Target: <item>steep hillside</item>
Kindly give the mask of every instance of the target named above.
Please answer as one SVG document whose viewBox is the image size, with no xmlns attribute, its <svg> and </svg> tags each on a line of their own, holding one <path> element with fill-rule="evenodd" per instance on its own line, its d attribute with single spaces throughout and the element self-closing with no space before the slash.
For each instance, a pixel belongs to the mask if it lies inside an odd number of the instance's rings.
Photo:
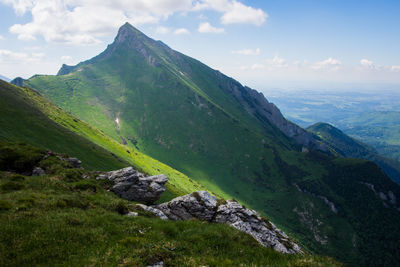
<svg viewBox="0 0 400 267">
<path fill-rule="evenodd" d="M 126 147 L 111 139 L 95 128 L 66 113 L 51 103 L 37 92 L 31 89 L 18 87 L 0 80 L 0 140 L 19 142 L 24 142 L 57 152 L 62 152 L 80 159 L 84 159 L 84 166 L 90 169 L 109 170 L 131 165 L 137 169 L 149 174 L 165 173 L 170 179 L 170 183 L 166 197 L 171 198 L 175 196 L 190 193 L 204 188 L 183 174 L 131 148 Z"/>
<path fill-rule="evenodd" d="M 364 161 L 338 160 L 327 155 L 329 149 L 309 133 L 284 118 L 276 107 L 265 99 L 262 95 L 196 60 L 173 50 L 161 42 L 152 40 L 127 23 L 121 27 L 114 42 L 99 56 L 74 66 L 63 66 L 57 76 L 39 75 L 21 83 L 38 90 L 67 111 L 92 124 L 117 141 L 160 160 L 202 183 L 209 189 L 223 196 L 231 196 L 264 213 L 285 230 L 297 238 L 302 246 L 314 252 L 331 255 L 352 264 L 383 263 L 391 264 L 400 260 L 395 248 L 399 245 L 397 235 L 400 231 L 398 204 L 393 204 L 386 209 L 378 208 L 388 204 L 375 194 L 379 190 L 387 195 L 389 190 L 396 196 L 400 197 L 399 188 L 373 164 Z M 392 221 L 392 224 L 382 226 L 380 221 Z M 376 191 L 370 190 L 366 184 L 373 184 Z M 360 195 L 351 194 L 352 190 L 359 190 Z M 368 220 L 368 228 L 360 227 Z"/>
<path fill-rule="evenodd" d="M 400 162 L 395 160 L 384 157 L 378 154 L 373 148 L 368 145 L 358 141 L 350 137 L 345 134 L 340 130 L 331 125 L 324 123 L 317 123 L 307 128 L 309 131 L 320 137 L 322 141 L 336 153 L 341 156 L 349 158 L 357 158 L 369 160 L 376 163 L 392 180 L 399 184 L 400 184 Z"/>
<path fill-rule="evenodd" d="M 121 199 L 109 191 L 110 184 L 102 180 L 95 180 L 95 172 L 74 168 L 53 154 L 44 159 L 47 151 L 26 145 L 5 144 L 0 141 L 0 151 L 8 151 L 8 155 L 0 154 L 0 266 L 147 266 L 162 262 L 166 266 L 278 266 L 341 266 L 336 261 L 325 257 L 305 255 L 287 255 L 279 253 L 270 248 L 261 247 L 254 238 L 227 225 L 197 221 L 181 221 L 177 222 L 161 220 L 148 212 L 138 209 L 135 203 Z M 21 166 L 21 161 L 27 166 L 40 166 L 45 169 L 47 174 L 43 176 L 26 176 L 13 172 L 9 172 L 9 166 Z M 135 211 L 138 216 L 125 216 L 130 211 Z"/>
</svg>

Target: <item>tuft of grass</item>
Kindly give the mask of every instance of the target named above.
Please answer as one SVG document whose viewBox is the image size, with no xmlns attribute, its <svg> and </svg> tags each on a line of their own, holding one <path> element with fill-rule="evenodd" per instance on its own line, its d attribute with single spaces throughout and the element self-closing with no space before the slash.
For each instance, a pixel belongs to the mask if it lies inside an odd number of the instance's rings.
<svg viewBox="0 0 400 267">
<path fill-rule="evenodd" d="M 23 189 L 25 187 L 24 184 L 17 182 L 11 181 L 9 181 L 0 185 L 2 186 L 0 187 L 3 192 L 8 192 L 17 191 Z"/>
</svg>

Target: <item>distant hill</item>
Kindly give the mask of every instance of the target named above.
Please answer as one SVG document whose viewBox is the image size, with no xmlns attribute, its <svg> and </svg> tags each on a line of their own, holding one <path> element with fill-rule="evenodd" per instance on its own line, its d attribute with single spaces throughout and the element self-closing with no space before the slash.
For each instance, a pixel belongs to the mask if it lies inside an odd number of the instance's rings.
<svg viewBox="0 0 400 267">
<path fill-rule="evenodd" d="M 6 81 L 6 82 L 10 82 L 12 80 L 4 76 L 0 75 L 0 79 Z"/>
<path fill-rule="evenodd" d="M 161 161 L 196 180 L 213 192 L 227 198 L 234 197 L 248 206 L 261 212 L 298 240 L 302 246 L 314 253 L 331 255 L 350 264 L 392 265 L 400 261 L 398 251 L 400 236 L 400 213 L 396 210 L 400 205 L 380 198 L 380 193 L 388 196 L 390 191 L 400 200 L 400 188 L 385 175 L 374 163 L 357 159 L 336 158 L 331 155 L 327 146 L 312 134 L 284 118 L 278 108 L 258 92 L 192 58 L 173 50 L 161 42 L 151 39 L 129 24 L 125 24 L 120 29 L 113 43 L 98 56 L 74 66 L 63 66 L 57 75 L 37 75 L 26 81 L 20 81 L 24 85 L 35 89 L 67 111 L 100 129 L 123 147 L 144 153 Z"/>
<path fill-rule="evenodd" d="M 336 153 L 341 156 L 349 158 L 357 158 L 369 160 L 374 162 L 384 170 L 387 175 L 392 178 L 392 180 L 399 184 L 400 184 L 400 162 L 396 160 L 385 157 L 378 154 L 375 149 L 370 146 L 355 139 L 347 135 L 337 128 L 329 124 L 325 123 L 317 123 L 307 128 L 307 129 L 319 137 Z"/>
<path fill-rule="evenodd" d="M 375 111 L 373 112 L 365 112 L 339 121 L 338 124 L 347 134 L 365 143 L 369 144 L 377 150 L 382 155 L 395 159 L 400 160 L 400 111 Z"/>
</svg>

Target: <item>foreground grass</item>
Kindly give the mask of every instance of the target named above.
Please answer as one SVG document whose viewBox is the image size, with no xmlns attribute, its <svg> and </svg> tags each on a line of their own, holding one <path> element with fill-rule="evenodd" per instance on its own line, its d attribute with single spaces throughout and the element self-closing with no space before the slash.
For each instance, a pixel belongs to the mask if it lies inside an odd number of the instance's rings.
<svg viewBox="0 0 400 267">
<path fill-rule="evenodd" d="M 73 168 L 66 162 L 54 156 L 42 159 L 44 151 L 27 146 L 23 158 L 21 152 L 24 146 L 16 146 L 19 150 L 13 154 L 12 148 L 6 156 L 3 152 L 0 156 L 0 169 L 6 170 L 17 169 L 23 172 L 35 165 L 44 168 L 49 175 L 39 177 L 23 175 L 8 171 L 0 171 L 0 266 L 144 266 L 161 261 L 167 266 L 323 266 L 337 266 L 336 261 L 323 257 L 284 255 L 260 246 L 253 238 L 226 225 L 195 221 L 163 221 L 135 208 L 134 203 L 122 200 L 109 191 L 110 183 L 95 180 L 93 172 Z M 139 214 L 138 218 L 123 216 L 130 210 L 136 210 Z M 82 174 L 89 178 L 83 179 Z"/>
</svg>

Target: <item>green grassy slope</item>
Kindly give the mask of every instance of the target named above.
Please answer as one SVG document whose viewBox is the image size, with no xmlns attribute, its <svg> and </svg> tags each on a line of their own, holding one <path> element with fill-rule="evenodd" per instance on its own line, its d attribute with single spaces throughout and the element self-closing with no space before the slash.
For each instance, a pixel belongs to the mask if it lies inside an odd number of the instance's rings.
<svg viewBox="0 0 400 267">
<path fill-rule="evenodd" d="M 120 199 L 108 190 L 110 185 L 103 181 L 96 181 L 92 172 L 74 168 L 54 156 L 41 160 L 47 151 L 26 145 L 4 144 L 0 142 L 0 151 L 9 151 L 7 155 L 0 154 L 0 266 L 147 266 L 162 261 L 167 266 L 324 266 L 341 266 L 330 258 L 305 255 L 285 255 L 259 245 L 252 237 L 226 225 L 194 221 L 183 221 L 177 222 L 161 220 L 148 213 L 138 210 L 133 203 Z M 16 173 L 4 172 L 11 166 L 19 166 L 22 161 L 25 167 L 38 165 L 46 170 L 47 175 L 38 177 L 21 175 Z M 138 211 L 139 217 L 122 216 L 129 211 Z M 82 173 L 92 177 L 88 179 L 82 179 Z"/>
<path fill-rule="evenodd" d="M 296 237 L 303 246 L 314 252 L 331 255 L 353 264 L 368 262 L 377 263 L 384 259 L 387 264 L 400 260 L 392 249 L 398 244 L 392 239 L 388 240 L 388 255 L 366 253 L 372 245 L 382 248 L 387 245 L 375 243 L 376 237 L 385 238 L 385 233 L 379 230 L 373 231 L 359 227 L 367 218 L 358 213 L 362 204 L 367 209 L 385 204 L 376 198 L 374 192 L 362 190 L 366 201 L 362 202 L 348 201 L 352 196 L 346 191 L 366 180 L 384 185 L 385 190 L 392 187 L 400 197 L 397 187 L 383 174 L 375 170 L 376 166 L 362 161 L 354 163 L 350 161 L 347 176 L 350 181 L 339 186 L 338 168 L 342 166 L 333 159 L 317 153 L 300 153 L 295 143 L 267 121 L 250 114 L 243 105 L 232 94 L 242 92 L 245 88 L 232 79 L 147 37 L 129 25 L 124 25 L 113 43 L 100 56 L 71 67 L 63 66 L 58 76 L 40 75 L 25 81 L 25 85 L 35 88 L 66 110 L 97 127 L 118 142 L 126 140 L 128 147 L 134 148 L 163 162 L 199 181 L 209 189 L 225 197 L 231 196 L 265 214 L 287 232 Z M 371 210 L 373 224 L 379 229 L 378 220 L 383 217 L 394 222 L 392 226 L 396 229 L 400 227 L 398 213 Z M 324 197 L 339 206 L 337 215 L 323 199 Z M 366 167 L 374 175 L 370 177 L 360 176 Z M 303 188 L 310 188 L 305 192 Z"/>
<path fill-rule="evenodd" d="M 400 184 L 400 162 L 395 160 L 384 157 L 378 154 L 373 148 L 368 145 L 358 141 L 350 137 L 345 134 L 340 130 L 328 124 L 324 123 L 317 123 L 307 128 L 307 129 L 319 137 L 336 153 L 341 156 L 349 158 L 359 158 L 369 160 L 376 163 L 380 167 L 381 167 L 390 178 L 397 183 Z"/>
<path fill-rule="evenodd" d="M 70 155 L 84 160 L 84 166 L 91 169 L 108 170 L 120 168 L 130 165 L 143 172 L 153 175 L 163 173 L 169 177 L 168 193 L 164 195 L 170 197 L 190 193 L 204 188 L 181 173 L 160 162 L 153 159 L 133 149 L 120 144 L 95 128 L 66 113 L 33 90 L 14 86 L 0 80 L 0 138 L 4 140 L 24 142 L 46 148 L 56 152 L 64 152 Z"/>
<path fill-rule="evenodd" d="M 109 152 L 94 144 L 88 140 L 57 124 L 40 111 L 32 100 L 31 95 L 41 96 L 32 90 L 19 88 L 3 81 L 0 81 L 0 137 L 2 140 L 26 142 L 38 146 L 49 149 L 56 152 L 64 152 L 71 156 L 80 158 L 85 160 L 84 166 L 91 169 L 109 170 L 126 166 L 127 162 L 120 159 L 114 156 Z M 27 94 L 28 90 L 31 93 Z"/>
</svg>

